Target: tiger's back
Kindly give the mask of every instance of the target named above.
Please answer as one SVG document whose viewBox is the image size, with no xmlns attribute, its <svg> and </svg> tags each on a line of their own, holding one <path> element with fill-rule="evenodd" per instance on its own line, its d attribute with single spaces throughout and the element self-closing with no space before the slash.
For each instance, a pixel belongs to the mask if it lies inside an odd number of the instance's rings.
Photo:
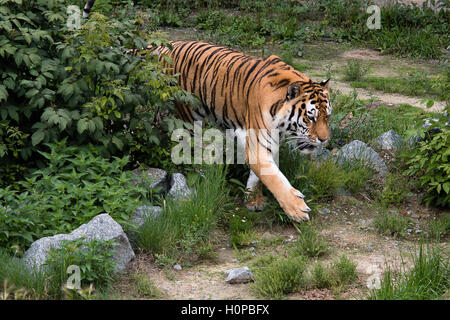
<svg viewBox="0 0 450 320">
<path fill-rule="evenodd" d="M 249 111 L 262 108 L 269 104 L 271 108 L 274 102 L 284 100 L 285 92 L 279 89 L 286 87 L 292 82 L 309 80 L 306 76 L 298 72 L 275 56 L 271 56 L 265 59 L 256 58 L 242 53 L 233 49 L 204 42 L 190 41 L 172 42 L 173 49 L 164 48 L 159 51 L 168 55 L 174 60 L 171 66 L 175 74 L 179 74 L 179 85 L 185 90 L 198 96 L 204 105 L 204 110 L 195 110 L 185 105 L 179 106 L 180 116 L 188 122 L 210 116 L 220 125 L 232 129 L 253 127 L 250 122 Z"/>
</svg>

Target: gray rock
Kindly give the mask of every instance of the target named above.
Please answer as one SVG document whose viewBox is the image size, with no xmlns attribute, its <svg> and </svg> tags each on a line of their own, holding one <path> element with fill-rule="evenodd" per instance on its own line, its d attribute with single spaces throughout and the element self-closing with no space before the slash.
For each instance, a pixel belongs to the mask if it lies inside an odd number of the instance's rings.
<svg viewBox="0 0 450 320">
<path fill-rule="evenodd" d="M 173 266 L 173 270 L 174 269 L 177 271 L 181 271 L 182 269 L 182 267 L 178 264 L 177 264 Z"/>
<path fill-rule="evenodd" d="M 244 267 L 242 268 L 235 268 L 228 270 L 224 271 L 224 273 L 228 275 L 227 276 L 226 282 L 230 284 L 245 283 L 252 281 L 253 281 L 253 274 L 248 267 Z"/>
<path fill-rule="evenodd" d="M 315 160 L 319 162 L 323 162 L 330 158 L 331 156 L 331 152 L 327 149 L 322 146 L 320 146 L 313 152 L 312 156 L 313 160 Z"/>
<path fill-rule="evenodd" d="M 175 199 L 185 199 L 190 197 L 191 193 L 192 193 L 187 184 L 187 183 L 186 179 L 184 175 L 180 173 L 174 173 L 171 178 L 170 185 L 170 189 L 167 195 Z"/>
<path fill-rule="evenodd" d="M 63 240 L 71 241 L 79 239 L 84 237 L 86 242 L 96 239 L 103 240 L 109 240 L 113 239 L 118 245 L 113 248 L 114 252 L 113 261 L 116 263 L 115 270 L 120 271 L 125 269 L 127 265 L 135 256 L 128 239 L 120 225 L 107 214 L 100 214 L 95 217 L 89 222 L 82 225 L 69 234 L 59 234 L 54 236 L 42 238 L 34 242 L 25 253 L 23 259 L 26 265 L 30 268 L 34 267 L 39 268 L 43 265 L 48 257 L 48 251 L 52 248 L 60 248 Z"/>
<path fill-rule="evenodd" d="M 375 139 L 375 145 L 382 150 L 398 151 L 397 150 L 402 146 L 404 142 L 403 138 L 399 135 L 393 130 L 392 129 L 382 134 Z"/>
<path fill-rule="evenodd" d="M 322 208 L 317 211 L 321 214 L 327 215 L 325 214 L 330 214 L 331 212 L 331 210 L 327 208 Z"/>
<path fill-rule="evenodd" d="M 134 178 L 131 182 L 134 184 L 143 184 L 147 187 L 151 189 L 157 189 L 153 192 L 156 194 L 161 194 L 166 192 L 168 187 L 167 180 L 168 176 L 167 172 L 161 169 L 155 168 L 150 168 L 142 171 L 138 169 L 133 170 Z"/>
<path fill-rule="evenodd" d="M 387 169 L 385 162 L 381 158 L 376 152 L 376 151 L 369 147 L 363 142 L 358 140 L 355 140 L 350 143 L 343 146 L 336 154 L 337 158 L 337 162 L 341 165 L 346 162 L 358 161 L 362 161 L 366 163 L 375 169 L 380 176 L 385 177 Z"/>
<path fill-rule="evenodd" d="M 143 225 L 145 221 L 148 217 L 152 217 L 156 220 L 162 212 L 162 208 L 158 206 L 150 206 L 144 205 L 136 208 L 136 210 L 134 213 L 130 222 L 136 225 L 136 229 Z"/>
</svg>

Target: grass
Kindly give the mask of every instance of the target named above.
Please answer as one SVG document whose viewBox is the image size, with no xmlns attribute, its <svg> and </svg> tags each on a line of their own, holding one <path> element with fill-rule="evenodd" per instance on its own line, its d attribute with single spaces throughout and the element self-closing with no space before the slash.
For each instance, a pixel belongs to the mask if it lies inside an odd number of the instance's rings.
<svg viewBox="0 0 450 320">
<path fill-rule="evenodd" d="M 36 272 L 30 272 L 20 258 L 13 257 L 3 249 L 0 248 L 0 287 L 3 300 L 4 299 L 12 299 L 15 297 L 23 299 L 43 299 L 47 298 L 46 286 L 45 281 L 45 277 L 43 274 Z"/>
<path fill-rule="evenodd" d="M 400 215 L 400 214 L 389 212 L 385 210 L 380 211 L 375 217 L 374 221 L 374 225 L 380 233 L 390 236 L 394 236 L 402 238 L 406 237 L 406 231 L 408 227 L 409 219 Z"/>
<path fill-rule="evenodd" d="M 413 254 L 413 265 L 411 269 L 394 267 L 390 267 L 386 270 L 382 279 L 380 288 L 371 291 L 368 298 L 375 300 L 421 300 L 442 299 L 446 293 L 450 288 L 450 269 L 448 252 L 443 251 L 438 245 L 432 246 L 421 243 L 418 252 Z"/>
<path fill-rule="evenodd" d="M 344 74 L 344 80 L 347 81 L 360 81 L 364 77 L 368 70 L 367 68 L 363 66 L 359 60 L 349 60 L 351 61 L 347 61 L 347 65 L 345 66 L 343 70 Z"/>
<path fill-rule="evenodd" d="M 255 270 L 253 289 L 259 296 L 272 299 L 281 299 L 287 294 L 294 292 L 300 288 L 303 283 L 304 278 L 303 278 L 306 267 L 306 258 L 301 256 L 290 256 L 285 258 L 281 257 L 264 267 Z"/>
<path fill-rule="evenodd" d="M 325 240 L 316 232 L 311 224 L 302 224 L 299 226 L 295 225 L 297 229 L 298 233 L 298 238 L 295 244 L 294 251 L 301 255 L 309 257 L 319 257 L 325 255 L 329 250 L 329 243 Z"/>
<path fill-rule="evenodd" d="M 429 234 L 430 238 L 437 239 L 442 239 L 448 235 L 450 231 L 450 214 L 446 213 L 445 212 L 442 216 L 430 222 L 428 226 L 429 226 Z"/>
<path fill-rule="evenodd" d="M 133 283 L 136 293 L 146 298 L 157 299 L 161 299 L 164 295 L 154 284 L 148 277 L 146 274 L 142 273 L 134 273 L 131 278 L 132 278 Z"/>
<path fill-rule="evenodd" d="M 408 179 L 398 173 L 391 172 L 386 175 L 383 189 L 379 195 L 379 200 L 382 206 L 387 207 L 391 205 L 399 205 L 404 202 L 409 192 L 409 184 Z"/>
<path fill-rule="evenodd" d="M 205 178 L 200 178 L 193 195 L 187 200 L 178 200 L 167 199 L 162 213 L 156 221 L 151 217 L 145 222 L 138 232 L 137 239 L 137 243 L 140 248 L 148 252 L 156 253 L 179 260 L 184 258 L 188 260 L 196 259 L 197 254 L 196 249 L 204 243 L 208 241 L 211 232 L 217 225 L 219 219 L 227 210 L 232 205 L 226 185 L 226 169 L 222 166 L 205 166 L 203 172 Z"/>
<path fill-rule="evenodd" d="M 449 71 L 434 77 L 430 77 L 425 73 L 417 71 L 409 74 L 408 78 L 378 77 L 372 76 L 363 78 L 347 77 L 347 70 L 345 80 L 352 81 L 351 84 L 354 88 L 368 88 L 378 90 L 387 93 L 398 93 L 410 96 L 426 96 L 433 97 L 439 100 L 450 100 Z"/>
</svg>

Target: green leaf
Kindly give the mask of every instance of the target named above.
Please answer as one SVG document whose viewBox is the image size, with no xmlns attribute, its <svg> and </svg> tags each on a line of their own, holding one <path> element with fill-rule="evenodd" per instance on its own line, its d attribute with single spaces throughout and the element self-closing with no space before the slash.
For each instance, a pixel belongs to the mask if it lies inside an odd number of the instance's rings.
<svg viewBox="0 0 450 320">
<path fill-rule="evenodd" d="M 45 137 L 45 131 L 43 130 L 37 130 L 32 136 L 32 145 L 35 146 L 41 142 Z"/>
</svg>

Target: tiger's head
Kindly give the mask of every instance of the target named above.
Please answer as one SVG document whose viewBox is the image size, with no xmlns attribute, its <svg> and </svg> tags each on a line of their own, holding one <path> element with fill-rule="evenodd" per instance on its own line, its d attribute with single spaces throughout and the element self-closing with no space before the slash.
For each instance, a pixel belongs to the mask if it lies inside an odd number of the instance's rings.
<svg viewBox="0 0 450 320">
<path fill-rule="evenodd" d="M 295 142 L 295 149 L 307 154 L 312 152 L 319 146 L 328 142 L 330 137 L 329 124 L 332 109 L 328 90 L 329 80 L 318 83 L 311 80 L 307 81 L 298 81 L 291 84 L 287 87 L 286 97 L 283 103 L 278 121 L 278 128 L 283 136 L 287 135 L 289 140 Z"/>
</svg>

